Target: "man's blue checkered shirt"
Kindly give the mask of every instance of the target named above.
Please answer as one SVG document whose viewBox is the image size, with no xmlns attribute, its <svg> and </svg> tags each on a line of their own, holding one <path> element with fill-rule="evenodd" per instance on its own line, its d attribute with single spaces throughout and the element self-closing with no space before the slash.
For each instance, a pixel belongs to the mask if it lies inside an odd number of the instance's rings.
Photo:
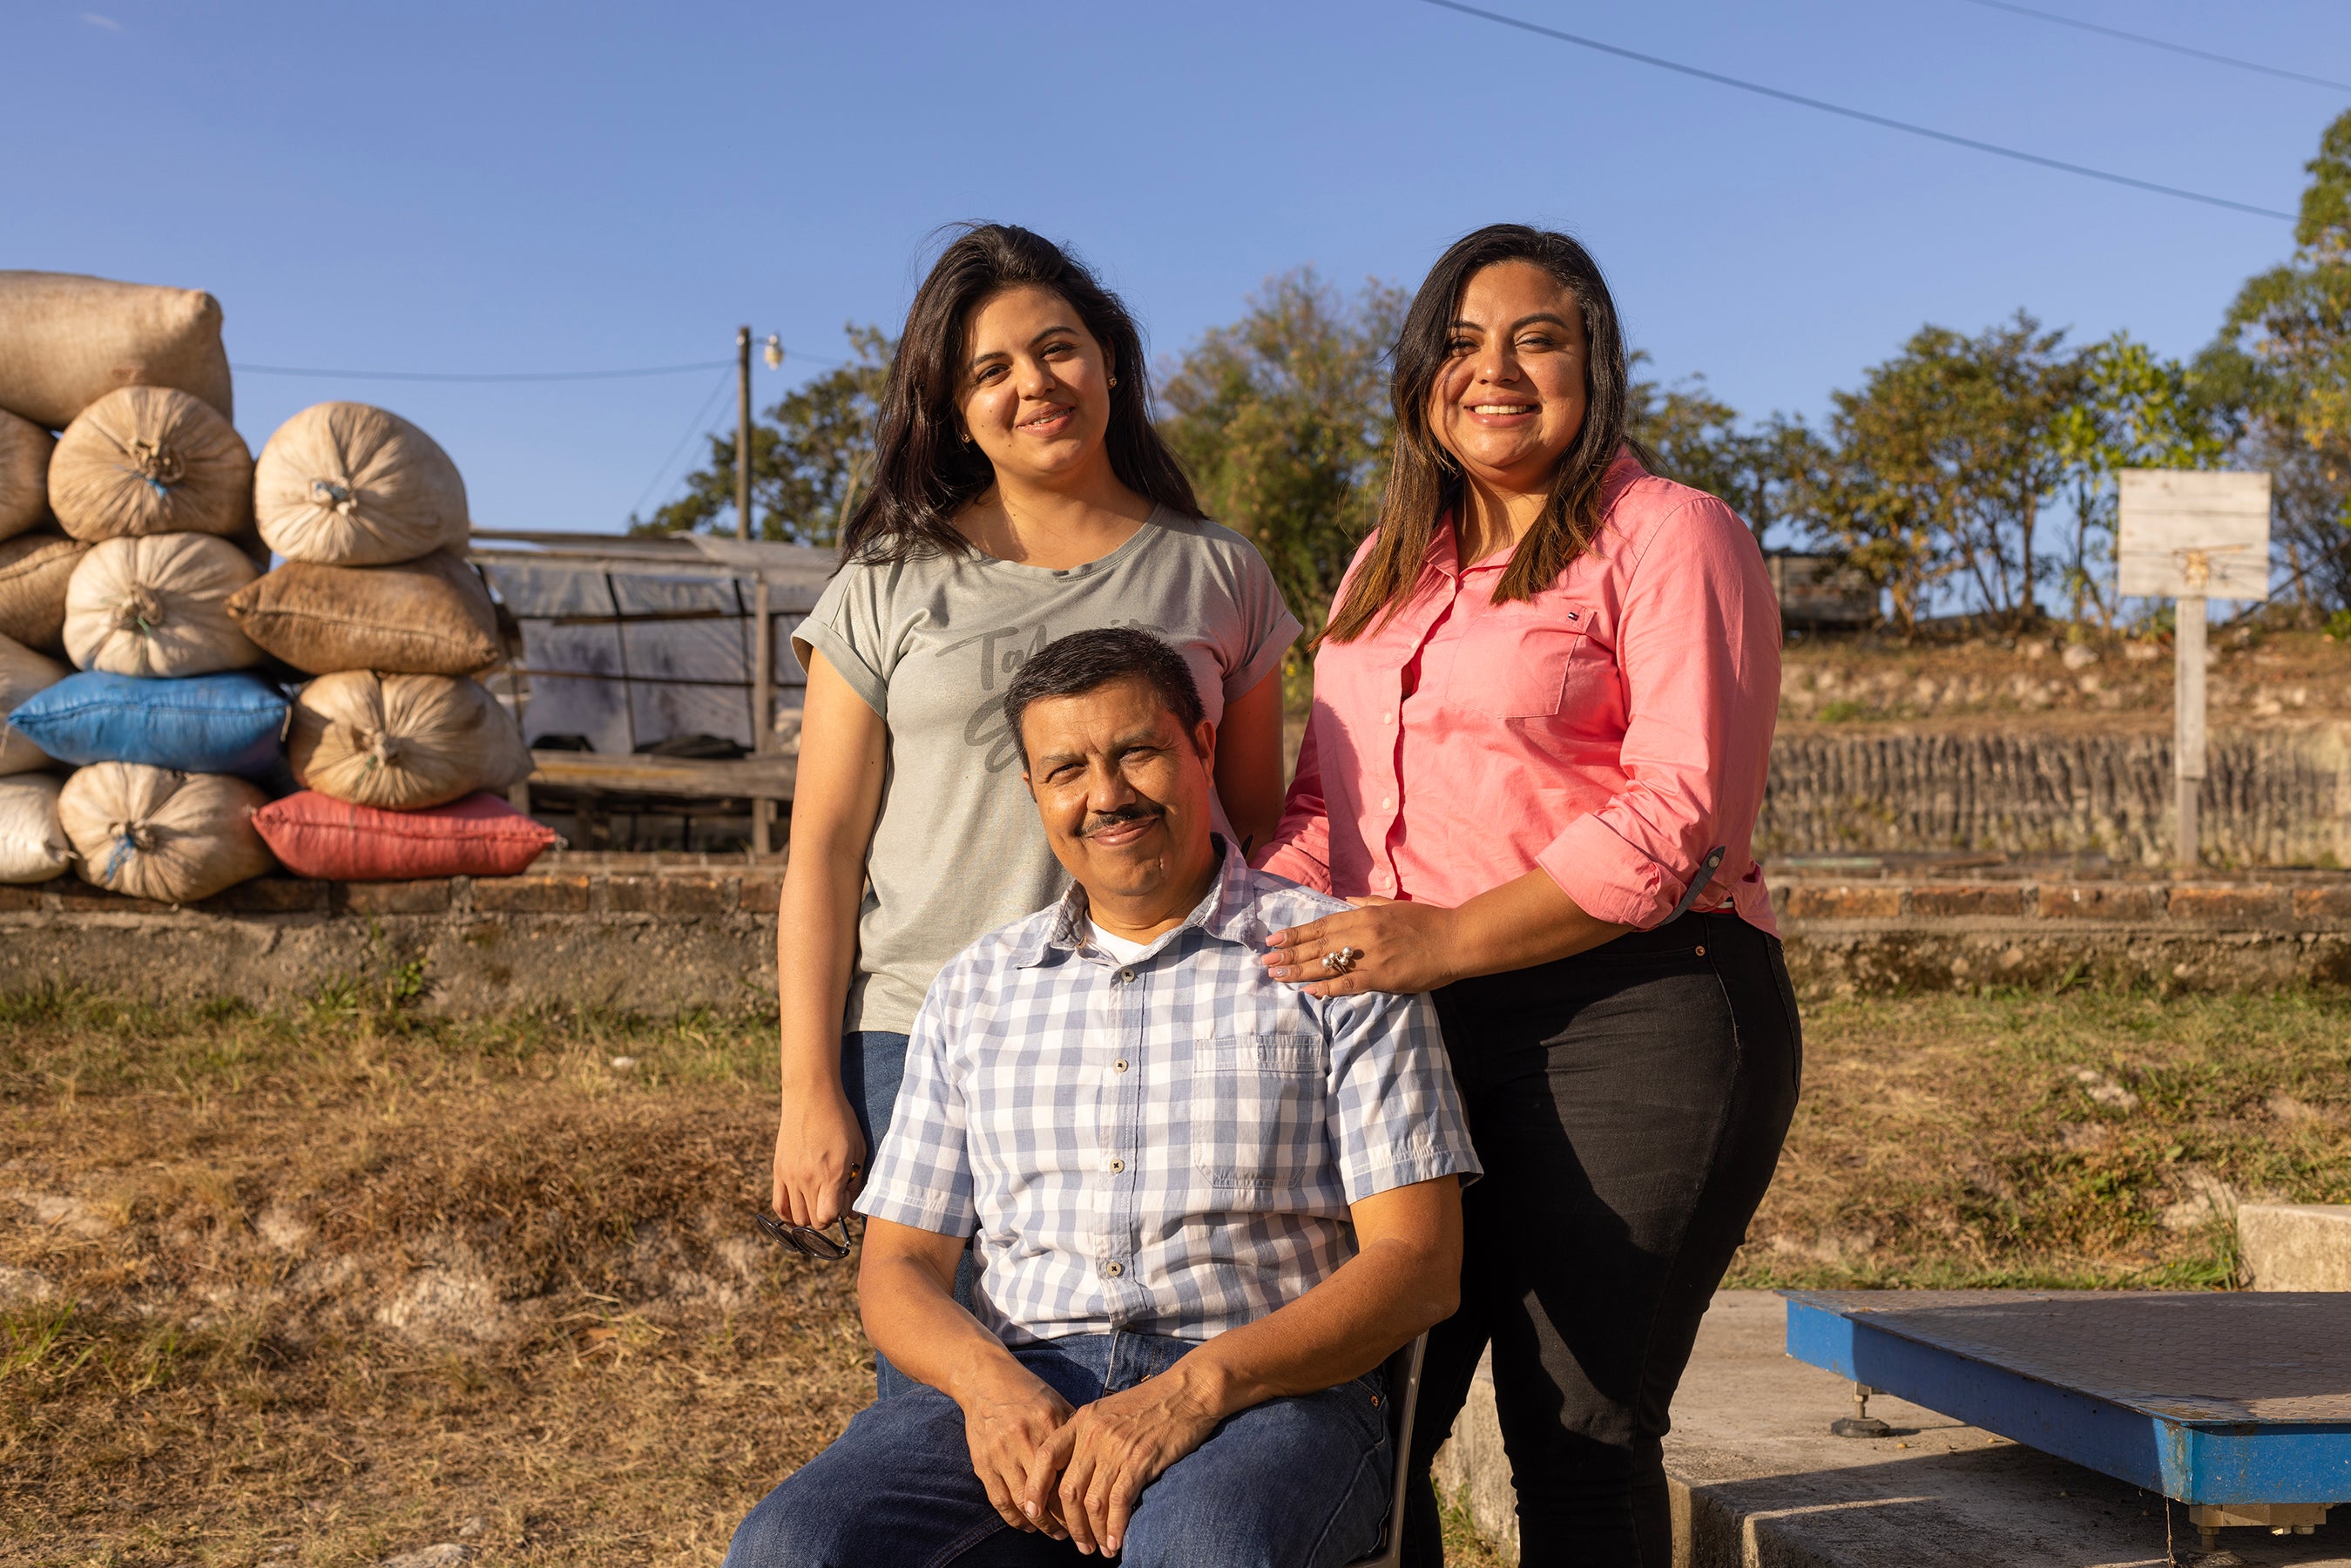
<svg viewBox="0 0 2351 1568">
<path fill-rule="evenodd" d="M 1325 1279 L 1354 1252 L 1349 1203 L 1402 1185 L 1479 1172 L 1429 998 L 1372 993 L 1321 1000 L 1270 978 L 1259 960 L 1270 933 L 1343 910 L 1341 902 L 1252 869 L 1227 846 L 1217 883 L 1186 921 L 1125 965 L 1091 943 L 1083 890 L 973 943 L 936 977 L 914 1021 L 902 1087 L 859 1211 L 936 1233 L 978 1236 L 977 1317 L 1011 1344 L 1120 1329 L 1202 1340 L 1267 1315 Z"/>
</svg>

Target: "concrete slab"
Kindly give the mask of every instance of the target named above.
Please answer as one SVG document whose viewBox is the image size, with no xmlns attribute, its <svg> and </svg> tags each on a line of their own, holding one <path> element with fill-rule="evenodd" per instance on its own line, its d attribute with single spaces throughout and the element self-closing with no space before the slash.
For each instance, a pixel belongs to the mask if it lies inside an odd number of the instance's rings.
<svg viewBox="0 0 2351 1568">
<path fill-rule="evenodd" d="M 2291 1205 L 2246 1203 L 2236 1206 L 2235 1213 L 2241 1257 L 2252 1290 L 2270 1291 L 2351 1291 L 2351 1205 Z"/>
<path fill-rule="evenodd" d="M 2340 1510 L 2311 1537 L 2274 1537 L 2257 1528 L 2224 1531 L 2220 1552 L 2205 1557 L 2183 1508 L 2170 1510 L 2172 1551 L 2167 1552 L 2164 1500 L 1895 1398 L 1876 1396 L 1868 1408 L 1894 1429 L 1882 1440 L 1832 1437 L 1828 1424 L 1853 1412 L 1849 1384 L 1784 1355 L 1782 1302 L 1770 1291 L 1721 1291 L 1715 1299 L 1675 1405 L 1666 1456 L 1676 1507 L 1676 1568 L 2158 1568 L 2168 1563 L 2351 1568 L 2351 1510 Z M 1510 1487 L 1485 1381 L 1440 1459 L 1440 1481 L 1450 1491 L 1467 1490 L 1473 1520 L 1515 1562 Z"/>
</svg>

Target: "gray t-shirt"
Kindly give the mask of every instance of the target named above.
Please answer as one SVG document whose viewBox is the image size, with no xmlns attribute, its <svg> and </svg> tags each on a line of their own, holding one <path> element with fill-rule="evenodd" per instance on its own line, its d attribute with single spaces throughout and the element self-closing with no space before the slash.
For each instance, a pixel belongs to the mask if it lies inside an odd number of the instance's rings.
<svg viewBox="0 0 2351 1568">
<path fill-rule="evenodd" d="M 1130 539 L 1100 560 L 1068 570 L 1037 568 L 979 556 L 936 556 L 884 565 L 844 564 L 793 638 L 803 665 L 817 650 L 887 725 L 883 801 L 867 860 L 857 967 L 847 1006 L 846 1029 L 907 1033 L 927 987 L 946 962 L 978 936 L 1045 906 L 1061 894 L 1067 879 L 1050 851 L 999 706 L 1011 675 L 1029 655 L 1061 635 L 1102 626 L 1135 626 L 1165 638 L 1186 656 L 1210 721 L 1274 669 L 1301 630 L 1255 547 L 1230 529 L 1160 507 Z"/>
</svg>

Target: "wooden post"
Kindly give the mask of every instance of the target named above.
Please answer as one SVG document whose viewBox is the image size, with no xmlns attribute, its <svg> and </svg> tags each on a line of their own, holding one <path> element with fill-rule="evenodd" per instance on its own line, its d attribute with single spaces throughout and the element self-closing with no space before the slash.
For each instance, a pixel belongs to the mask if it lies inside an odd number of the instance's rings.
<svg viewBox="0 0 2351 1568">
<path fill-rule="evenodd" d="M 751 538 L 750 475 L 751 463 L 751 329 L 747 325 L 739 328 L 737 340 L 738 379 L 738 413 L 737 451 L 737 535 L 739 540 Z"/>
<path fill-rule="evenodd" d="M 774 726 L 772 622 L 769 585 L 763 574 L 754 582 L 755 621 L 752 642 L 754 666 L 752 686 L 754 753 L 766 753 L 772 749 Z M 775 801 L 763 796 L 752 803 L 752 853 L 756 858 L 771 854 Z"/>
<path fill-rule="evenodd" d="M 2176 600 L 2175 768 L 2177 793 L 2177 863 L 2181 870 L 2193 871 L 2199 866 L 2198 808 L 2201 785 L 2207 775 L 2206 715 L 2207 600 L 2200 594 Z"/>
</svg>

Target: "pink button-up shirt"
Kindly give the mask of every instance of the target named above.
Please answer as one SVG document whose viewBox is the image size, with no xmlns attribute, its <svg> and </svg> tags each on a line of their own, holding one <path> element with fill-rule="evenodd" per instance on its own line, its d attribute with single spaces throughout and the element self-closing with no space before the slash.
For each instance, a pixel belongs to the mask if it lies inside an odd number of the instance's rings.
<svg viewBox="0 0 2351 1568">
<path fill-rule="evenodd" d="M 1647 474 L 1621 454 L 1609 474 L 1603 527 L 1593 546 L 1531 601 L 1490 602 L 1509 554 L 1463 569 L 1449 520 L 1437 527 L 1419 580 L 1399 613 L 1351 643 L 1325 642 L 1316 658 L 1314 706 L 1280 829 L 1260 862 L 1267 870 L 1343 897 L 1370 894 L 1452 906 L 1541 866 L 1590 915 L 1646 929 L 1668 916 L 1714 847 L 1727 852 L 1694 907 L 1731 906 L 1752 925 L 1775 932 L 1768 893 L 1750 844 L 1764 790 L 1779 692 L 1780 622 L 1758 546 L 1740 518 L 1714 497 Z"/>
</svg>

